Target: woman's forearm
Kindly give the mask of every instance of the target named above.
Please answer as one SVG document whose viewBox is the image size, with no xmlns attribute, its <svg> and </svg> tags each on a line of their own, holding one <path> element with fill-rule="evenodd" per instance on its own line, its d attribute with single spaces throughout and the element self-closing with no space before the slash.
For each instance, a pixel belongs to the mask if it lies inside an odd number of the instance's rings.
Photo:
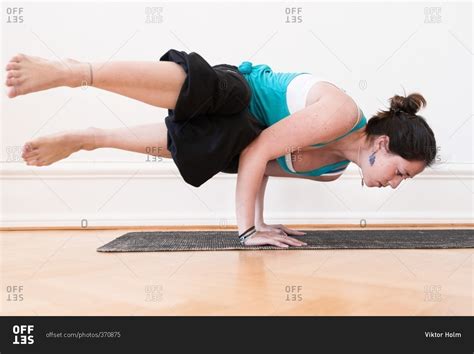
<svg viewBox="0 0 474 354">
<path fill-rule="evenodd" d="M 255 225 L 255 207 L 258 193 L 265 172 L 267 161 L 264 156 L 257 151 L 257 149 L 250 147 L 254 144 L 250 144 L 240 155 L 238 172 L 236 190 L 236 216 L 239 235 L 248 229 Z"/>
<path fill-rule="evenodd" d="M 262 225 L 264 222 L 264 202 L 266 186 L 268 181 L 268 175 L 264 175 L 261 183 L 259 191 L 257 196 L 257 200 L 255 206 L 255 225 Z"/>
</svg>

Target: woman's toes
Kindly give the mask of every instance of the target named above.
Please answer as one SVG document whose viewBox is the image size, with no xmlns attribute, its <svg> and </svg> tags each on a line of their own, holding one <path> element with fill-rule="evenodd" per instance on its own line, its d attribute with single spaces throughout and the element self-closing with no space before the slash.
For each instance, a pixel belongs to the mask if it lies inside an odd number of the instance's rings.
<svg viewBox="0 0 474 354">
<path fill-rule="evenodd" d="M 32 141 L 29 141 L 25 143 L 22 149 L 22 152 L 25 153 L 33 152 L 34 150 L 38 148 L 38 146 L 36 142 Z"/>
<path fill-rule="evenodd" d="M 21 153 L 23 154 L 21 155 L 24 160 L 25 158 L 25 160 L 30 158 L 39 156 L 39 151 L 37 150 L 32 150 L 34 151 L 25 152 Z"/>
<path fill-rule="evenodd" d="M 27 55 L 23 53 L 18 53 L 12 57 L 11 60 L 11 61 L 15 61 L 18 62 L 22 61 L 22 60 L 27 58 Z"/>
<path fill-rule="evenodd" d="M 14 87 L 10 87 L 8 91 L 7 95 L 9 98 L 13 98 L 19 95 L 20 95 L 20 94 L 17 89 L 17 88 L 13 86 Z"/>
<path fill-rule="evenodd" d="M 15 59 L 20 60 L 26 57 L 26 54 L 19 52 L 21 53 L 17 53 L 14 57 Z"/>
<path fill-rule="evenodd" d="M 25 157 L 24 160 L 28 165 L 34 165 L 38 166 L 44 164 L 44 156 L 41 155 L 38 151 L 34 151 L 33 153 Z"/>
<path fill-rule="evenodd" d="M 19 83 L 18 78 L 7 78 L 6 82 L 5 82 L 7 86 L 12 86 L 19 85 Z"/>
<path fill-rule="evenodd" d="M 20 77 L 20 70 L 9 70 L 7 73 L 7 79 L 10 78 L 16 78 Z"/>
<path fill-rule="evenodd" d="M 33 158 L 26 159 L 25 161 L 27 165 L 36 165 L 36 157 L 31 157 Z"/>
<path fill-rule="evenodd" d="M 38 159 L 31 159 L 27 165 L 37 166 L 41 166 L 41 164 Z"/>
<path fill-rule="evenodd" d="M 32 141 L 29 141 L 25 143 L 25 150 L 27 151 L 31 151 L 37 149 L 39 146 L 38 140 L 41 138 L 38 138 Z"/>
<path fill-rule="evenodd" d="M 28 165 L 35 165 L 36 163 L 36 161 L 37 157 L 30 157 L 32 158 L 24 159 L 24 162 Z"/>
<path fill-rule="evenodd" d="M 6 66 L 6 70 L 15 70 L 20 69 L 21 66 L 20 63 L 16 62 L 9 62 Z"/>
<path fill-rule="evenodd" d="M 38 57 L 20 54 L 13 57 L 10 62 L 6 65 L 6 69 L 9 73 L 7 74 L 6 85 L 9 86 L 17 86 L 16 90 L 9 91 L 9 97 L 13 97 L 56 87 L 62 84 L 62 82 L 67 76 L 64 66 L 65 65 L 58 62 Z"/>
<path fill-rule="evenodd" d="M 22 148 L 22 152 L 25 153 L 32 151 L 33 149 L 30 143 L 28 141 L 27 144 L 26 142 Z"/>
</svg>

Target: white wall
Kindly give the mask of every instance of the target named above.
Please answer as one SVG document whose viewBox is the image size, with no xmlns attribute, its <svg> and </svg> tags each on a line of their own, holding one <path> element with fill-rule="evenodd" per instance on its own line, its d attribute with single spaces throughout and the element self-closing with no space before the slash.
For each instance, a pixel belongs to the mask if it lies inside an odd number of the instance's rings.
<svg viewBox="0 0 474 354">
<path fill-rule="evenodd" d="M 54 59 L 67 57 L 89 61 L 126 60 L 156 60 L 170 48 L 198 52 L 212 64 L 227 63 L 237 65 L 246 60 L 270 65 L 274 71 L 308 71 L 330 78 L 353 97 L 369 118 L 394 95 L 419 91 L 427 99 L 428 107 L 419 113 L 426 118 L 436 135 L 440 162 L 413 180 L 403 182 L 398 189 L 361 188 L 359 175 L 353 163 L 338 181 L 327 183 L 293 179 L 271 178 L 267 189 L 266 215 L 269 222 L 321 224 L 326 223 L 358 223 L 363 218 L 369 223 L 472 222 L 473 191 L 472 102 L 472 5 L 468 3 L 248 3 L 58 3 L 15 3 L 3 3 L 1 51 L 2 67 L 18 52 Z M 198 189 L 184 183 L 171 159 L 146 163 L 147 156 L 111 149 L 77 153 L 65 160 L 47 167 L 26 166 L 16 152 L 28 139 L 64 130 L 93 126 L 110 128 L 164 121 L 166 110 L 93 88 L 81 89 L 58 88 L 9 100 L 4 91 L 1 100 L 1 158 L 2 226 L 80 226 L 82 219 L 88 219 L 88 226 L 109 225 L 138 225 L 235 224 L 234 205 L 236 175 L 219 174 Z M 146 7 L 162 6 L 162 23 L 145 23 Z M 23 6 L 23 23 L 7 23 L 7 8 Z M 285 23 L 287 7 L 301 8 L 302 23 Z M 439 18 L 435 12 L 431 23 L 425 23 L 427 7 L 440 7 Z"/>
</svg>

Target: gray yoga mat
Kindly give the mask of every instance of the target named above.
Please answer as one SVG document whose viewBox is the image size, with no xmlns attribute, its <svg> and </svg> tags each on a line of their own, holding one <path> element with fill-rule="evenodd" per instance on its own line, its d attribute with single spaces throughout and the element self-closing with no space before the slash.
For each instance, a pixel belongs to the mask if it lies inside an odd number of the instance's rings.
<svg viewBox="0 0 474 354">
<path fill-rule="evenodd" d="M 198 251 L 241 250 L 285 250 L 292 249 L 296 250 L 307 249 L 435 249 L 458 248 L 474 248 L 474 229 L 427 230 L 374 230 L 365 229 L 359 230 L 306 231 L 307 235 L 294 237 L 307 243 L 307 246 L 283 248 L 272 246 L 243 246 L 238 242 L 237 231 L 184 231 L 148 232 L 129 232 L 98 248 L 98 252 L 144 252 L 167 251 Z"/>
</svg>

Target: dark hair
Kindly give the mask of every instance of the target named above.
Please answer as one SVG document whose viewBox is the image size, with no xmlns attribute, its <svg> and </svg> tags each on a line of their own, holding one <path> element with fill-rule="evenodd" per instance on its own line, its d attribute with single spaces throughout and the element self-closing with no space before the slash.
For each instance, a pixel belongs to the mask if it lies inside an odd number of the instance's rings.
<svg viewBox="0 0 474 354">
<path fill-rule="evenodd" d="M 389 151 L 396 154 L 409 161 L 424 161 L 426 166 L 430 166 L 434 161 L 436 156 L 436 141 L 432 130 L 423 117 L 415 114 L 422 108 L 426 106 L 426 101 L 422 95 L 418 93 L 413 93 L 405 97 L 397 95 L 393 96 L 390 100 L 390 109 L 387 111 L 378 111 L 377 114 L 370 118 L 365 128 L 365 134 L 367 139 L 371 142 L 380 135 L 387 135 L 389 138 Z"/>
</svg>

